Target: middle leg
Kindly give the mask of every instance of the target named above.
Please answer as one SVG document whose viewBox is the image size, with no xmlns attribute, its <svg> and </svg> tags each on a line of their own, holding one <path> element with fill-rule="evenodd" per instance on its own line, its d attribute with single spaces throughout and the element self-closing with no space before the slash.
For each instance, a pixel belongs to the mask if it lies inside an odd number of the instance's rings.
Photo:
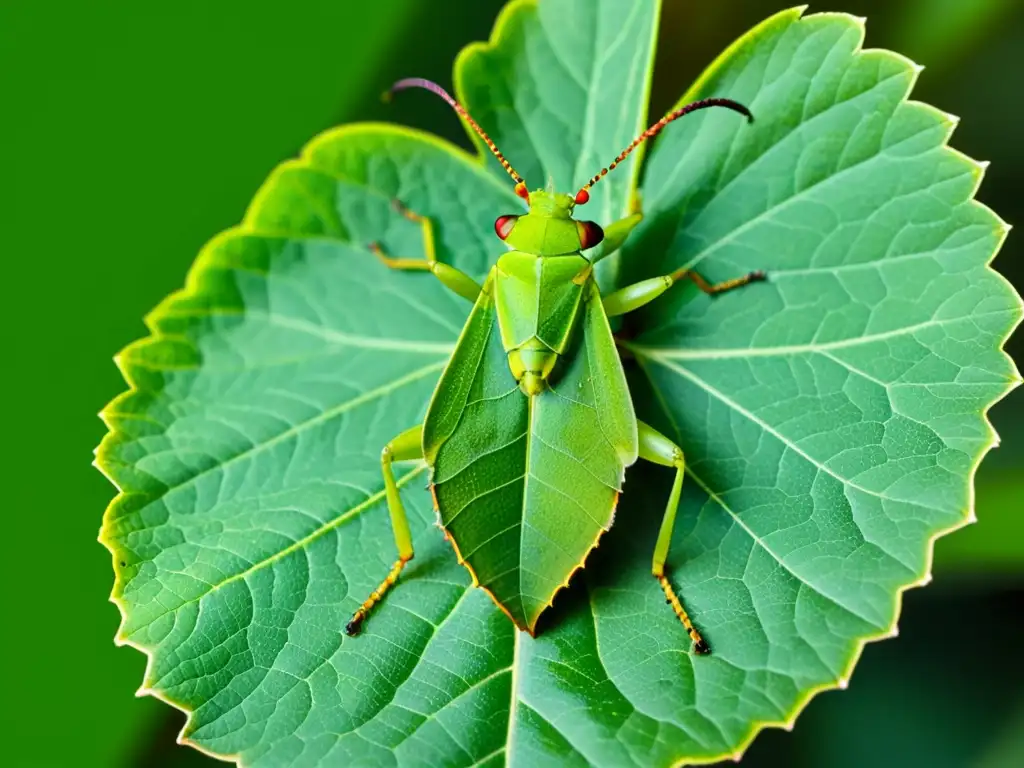
<svg viewBox="0 0 1024 768">
<path fill-rule="evenodd" d="M 700 290 L 709 295 L 716 295 L 748 284 L 752 282 L 766 280 L 766 274 L 760 270 L 751 272 L 741 277 L 714 284 L 708 282 L 698 273 L 691 269 L 681 269 L 669 274 L 641 281 L 624 287 L 604 297 L 603 304 L 608 317 L 626 314 L 642 307 L 660 296 L 677 282 L 683 279 L 688 279 L 695 283 Z"/>
</svg>

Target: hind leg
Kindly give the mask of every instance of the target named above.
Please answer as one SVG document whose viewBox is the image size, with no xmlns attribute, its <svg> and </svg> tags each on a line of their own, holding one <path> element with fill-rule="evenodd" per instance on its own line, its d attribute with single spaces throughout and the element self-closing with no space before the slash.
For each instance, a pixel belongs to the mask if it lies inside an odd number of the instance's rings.
<svg viewBox="0 0 1024 768">
<path fill-rule="evenodd" d="M 395 479 L 392 467 L 392 462 L 423 459 L 422 440 L 422 424 L 402 433 L 388 443 L 382 451 L 381 460 L 386 499 L 398 554 L 398 558 L 384 580 L 370 595 L 355 613 L 344 629 L 350 637 L 358 634 L 362 624 L 371 610 L 396 582 L 406 563 L 412 559 L 414 554 L 408 522 Z"/>
<path fill-rule="evenodd" d="M 645 423 L 638 421 L 639 457 L 656 464 L 675 468 L 676 472 L 656 544 L 652 564 L 652 573 L 659 583 L 666 597 L 666 601 L 671 607 L 685 628 L 693 643 L 694 652 L 701 655 L 711 653 L 708 645 L 695 627 L 665 573 L 665 566 L 679 503 L 685 467 L 684 457 L 681 449 L 664 436 Z"/>
</svg>

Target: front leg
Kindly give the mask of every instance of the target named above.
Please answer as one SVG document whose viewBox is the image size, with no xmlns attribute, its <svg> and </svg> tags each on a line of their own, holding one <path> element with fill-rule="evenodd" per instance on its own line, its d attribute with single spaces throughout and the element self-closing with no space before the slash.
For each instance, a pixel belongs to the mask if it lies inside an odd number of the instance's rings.
<svg viewBox="0 0 1024 768">
<path fill-rule="evenodd" d="M 661 295 L 681 279 L 688 279 L 695 283 L 700 290 L 709 295 L 716 295 L 748 284 L 752 282 L 766 280 L 766 273 L 760 270 L 751 272 L 741 277 L 714 284 L 708 282 L 693 269 L 681 269 L 669 274 L 641 281 L 624 287 L 610 294 L 602 300 L 606 313 L 610 317 L 626 314 L 644 306 Z"/>
<path fill-rule="evenodd" d="M 604 238 L 597 253 L 589 259 L 591 264 L 595 264 L 619 250 L 633 230 L 641 221 L 643 216 L 638 210 L 630 215 L 611 224 L 604 228 Z"/>
<path fill-rule="evenodd" d="M 393 269 L 429 271 L 447 288 L 472 302 L 476 301 L 481 289 L 480 285 L 472 278 L 456 268 L 438 261 L 436 255 L 433 228 L 429 219 L 411 211 L 395 199 L 392 206 L 407 219 L 421 225 L 426 253 L 424 258 L 389 257 L 377 242 L 369 243 L 370 250 L 387 266 Z"/>
</svg>

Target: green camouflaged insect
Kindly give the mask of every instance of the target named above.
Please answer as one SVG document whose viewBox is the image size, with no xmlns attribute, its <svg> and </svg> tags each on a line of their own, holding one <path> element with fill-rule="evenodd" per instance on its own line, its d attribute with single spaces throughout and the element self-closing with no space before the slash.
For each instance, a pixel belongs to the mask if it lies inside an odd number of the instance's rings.
<svg viewBox="0 0 1024 768">
<path fill-rule="evenodd" d="M 626 468 L 640 458 L 676 469 L 653 558 L 652 572 L 694 643 L 695 653 L 708 653 L 708 645 L 694 627 L 664 572 L 684 474 L 682 449 L 636 417 L 608 318 L 628 313 L 651 302 L 684 277 L 714 295 L 765 277 L 761 271 L 713 286 L 689 269 L 635 283 L 602 297 L 594 277 L 594 264 L 619 249 L 641 218 L 639 212 L 606 227 L 572 218 L 574 208 L 589 201 L 589 189 L 638 146 L 684 114 L 708 107 L 728 107 L 754 120 L 746 107 L 727 99 L 704 99 L 671 112 L 645 131 L 573 196 L 540 190 L 531 192 L 484 131 L 450 95 L 433 82 L 412 77 L 395 83 L 392 92 L 416 86 L 432 91 L 448 102 L 482 139 L 516 183 L 515 192 L 529 204 L 528 214 L 500 216 L 495 223 L 496 235 L 512 249 L 499 258 L 483 284 L 435 259 L 429 221 L 395 203 L 401 213 L 425 227 L 427 258 L 390 258 L 374 245 L 377 255 L 392 268 L 430 271 L 449 289 L 475 303 L 431 400 L 424 423 L 405 431 L 383 447 L 382 460 L 386 496 L 399 557 L 385 579 L 361 606 L 345 628 L 353 636 L 414 555 L 409 527 L 391 467 L 394 461 L 425 460 L 431 470 L 430 487 L 442 526 L 473 578 L 520 629 L 535 633 L 537 620 L 612 523 Z M 582 252 L 604 243 L 589 259 Z"/>
</svg>

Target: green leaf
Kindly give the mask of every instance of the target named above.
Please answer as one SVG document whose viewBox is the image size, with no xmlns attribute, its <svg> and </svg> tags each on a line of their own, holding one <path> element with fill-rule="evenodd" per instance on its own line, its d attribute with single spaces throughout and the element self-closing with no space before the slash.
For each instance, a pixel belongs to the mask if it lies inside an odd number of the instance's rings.
<svg viewBox="0 0 1024 768">
<path fill-rule="evenodd" d="M 846 683 L 864 641 L 893 634 L 901 590 L 926 580 L 933 538 L 969 520 L 973 471 L 994 437 L 983 414 L 1018 378 L 999 346 L 1021 315 L 1017 295 L 987 267 L 1006 230 L 994 215 L 971 200 L 982 170 L 945 146 L 952 118 L 906 99 L 916 69 L 893 53 L 860 51 L 862 28 L 851 16 L 776 15 L 736 43 L 686 96 L 725 95 L 749 103 L 758 121 L 751 127 L 732 114 L 698 113 L 665 130 L 647 165 L 642 191 L 647 217 L 620 260 L 629 277 L 646 277 L 690 263 L 715 280 L 764 267 L 771 281 L 713 300 L 679 287 L 649 307 L 630 346 L 639 363 L 631 382 L 638 409 L 682 444 L 690 469 L 669 562 L 674 580 L 714 651 L 697 659 L 649 571 L 670 471 L 631 468 L 617 524 L 542 620 L 536 640 L 522 634 L 470 580 L 435 526 L 422 466 L 405 467 L 401 480 L 418 554 L 357 639 L 344 636 L 342 626 L 395 558 L 378 465 L 380 447 L 419 420 L 469 307 L 424 275 L 389 273 L 366 246 L 376 240 L 394 254 L 422 254 L 422 230 L 390 207 L 393 197 L 435 221 L 439 258 L 479 276 L 500 252 L 491 223 L 520 204 L 504 176 L 429 136 L 381 125 L 354 125 L 325 134 L 269 178 L 240 227 L 217 238 L 203 250 L 185 286 L 148 317 L 152 336 L 125 349 L 118 361 L 132 388 L 103 412 L 110 431 L 97 462 L 122 490 L 105 517 L 102 539 L 113 552 L 123 624 L 118 638 L 150 656 L 143 689 L 189 712 L 184 741 L 249 765 L 663 765 L 737 755 L 764 725 L 787 725 L 815 692 Z M 456 77 L 478 117 L 526 174 L 550 173 L 570 191 L 585 176 L 614 156 L 643 119 L 641 91 L 652 56 L 651 35 L 617 34 L 631 24 L 654 29 L 653 3 L 623 23 L 621 3 L 514 3 L 496 29 L 496 45 L 466 53 Z M 629 173 L 602 181 L 611 217 L 626 208 Z M 623 142 L 604 118 L 622 108 Z M 576 130 L 574 142 L 550 144 Z"/>
</svg>

